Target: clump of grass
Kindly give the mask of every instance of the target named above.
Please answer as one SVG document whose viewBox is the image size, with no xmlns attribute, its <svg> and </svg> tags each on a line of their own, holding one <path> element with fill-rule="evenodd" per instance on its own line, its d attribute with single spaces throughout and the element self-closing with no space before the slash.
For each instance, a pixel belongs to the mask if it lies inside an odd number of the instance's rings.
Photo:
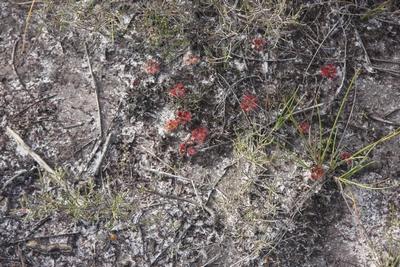
<svg viewBox="0 0 400 267">
<path fill-rule="evenodd" d="M 316 165 L 323 174 L 318 178 L 320 178 L 324 175 L 334 175 L 336 181 L 344 185 L 354 185 L 366 189 L 386 189 L 394 186 L 376 188 L 378 187 L 363 184 L 352 181 L 349 179 L 368 166 L 373 163 L 369 159 L 368 154 L 379 145 L 392 139 L 400 135 L 400 128 L 395 130 L 376 141 L 361 148 L 345 159 L 340 159 L 342 140 L 338 141 L 339 131 L 339 122 L 342 116 L 349 94 L 354 87 L 356 81 L 361 71 L 357 70 L 354 75 L 341 101 L 339 109 L 332 125 L 329 130 L 329 134 L 326 138 L 324 135 L 324 129 L 318 108 L 317 109 L 319 128 L 316 136 L 312 137 L 310 133 L 305 134 L 300 131 L 300 134 L 305 144 L 305 146 L 309 156 L 313 162 L 313 166 L 309 166 L 312 170 Z M 340 174 L 335 173 L 338 168 L 346 162 L 355 162 L 348 170 Z M 291 120 L 297 129 L 301 128 L 295 118 L 291 116 Z"/>
<path fill-rule="evenodd" d="M 392 2 L 391 0 L 387 0 L 374 6 L 373 8 L 367 10 L 361 17 L 362 20 L 368 20 L 381 14 L 387 11 L 389 8 Z"/>
<path fill-rule="evenodd" d="M 248 161 L 257 165 L 258 166 L 262 166 L 271 160 L 270 156 L 268 154 L 267 150 L 268 146 L 272 144 L 273 140 L 270 136 L 262 134 L 259 130 L 251 130 L 253 129 L 242 132 L 244 133 L 237 134 L 236 140 L 234 142 L 234 147 L 235 155 L 239 158 L 243 158 Z"/>
<path fill-rule="evenodd" d="M 258 166 L 262 166 L 271 160 L 267 148 L 274 144 L 280 145 L 276 140 L 276 134 L 286 123 L 291 117 L 296 107 L 297 89 L 296 89 L 293 94 L 278 107 L 279 113 L 267 129 L 263 126 L 260 127 L 253 123 L 250 128 L 243 131 L 237 131 L 234 143 L 234 150 L 237 157 L 246 159 L 246 160 L 255 164 Z"/>
<path fill-rule="evenodd" d="M 205 33 L 207 39 L 212 41 L 207 43 L 204 48 L 210 63 L 219 64 L 223 68 L 227 68 L 227 63 L 233 56 L 233 54 L 250 48 L 251 42 L 256 35 L 260 35 L 268 40 L 267 47 L 271 47 L 278 39 L 283 38 L 284 33 L 284 29 L 291 25 L 296 24 L 299 17 L 300 10 L 294 9 L 289 1 L 282 0 L 276 1 L 229 1 L 207 0 L 201 1 L 200 10 L 207 14 L 211 12 L 213 19 L 218 20 L 218 23 L 210 24 L 211 31 Z M 246 35 L 248 38 L 241 38 Z"/>
<path fill-rule="evenodd" d="M 125 31 L 127 26 L 124 21 L 123 16 L 128 14 L 129 10 L 121 11 L 115 3 L 111 0 L 102 1 L 101 4 L 97 4 L 93 1 L 86 2 L 70 0 L 61 1 L 49 0 L 41 1 L 41 5 L 37 7 L 37 13 L 41 16 L 48 27 L 63 32 L 69 32 L 75 30 L 86 30 L 95 33 L 99 33 L 109 38 L 114 41 L 116 36 Z"/>
<path fill-rule="evenodd" d="M 125 218 L 133 209 L 127 199 L 127 192 L 108 192 L 105 190 L 96 189 L 93 180 L 89 179 L 87 183 L 75 186 L 68 182 L 64 171 L 58 170 L 55 175 L 42 175 L 39 181 L 40 191 L 34 196 L 27 199 L 27 207 L 30 211 L 30 218 L 40 218 L 57 213 L 63 214 L 76 221 L 81 220 L 89 222 L 97 222 L 101 220 L 106 222 L 106 226 L 111 228 L 117 223 Z"/>
</svg>

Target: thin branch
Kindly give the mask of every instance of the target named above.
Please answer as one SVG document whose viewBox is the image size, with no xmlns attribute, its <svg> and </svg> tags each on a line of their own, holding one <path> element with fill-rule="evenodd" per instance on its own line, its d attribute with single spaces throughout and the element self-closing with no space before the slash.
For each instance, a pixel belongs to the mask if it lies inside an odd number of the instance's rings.
<svg viewBox="0 0 400 267">
<path fill-rule="evenodd" d="M 11 63 L 13 70 L 14 71 L 17 78 L 19 82 L 23 88 L 25 90 L 26 90 L 26 86 L 22 79 L 21 78 L 18 72 L 16 65 L 16 55 L 17 51 L 18 43 L 20 39 L 18 37 L 14 44 L 12 51 L 11 59 Z"/>
<path fill-rule="evenodd" d="M 97 175 L 99 171 L 104 158 L 108 150 L 109 144 L 110 146 L 110 141 L 112 136 L 112 132 L 111 131 L 108 135 L 104 144 L 101 152 L 99 157 L 96 161 L 94 165 L 93 171 L 93 175 Z"/>
<path fill-rule="evenodd" d="M 93 85 L 95 89 L 96 102 L 97 104 L 98 118 L 99 134 L 101 139 L 103 136 L 104 131 L 103 130 L 103 126 L 101 113 L 101 105 L 99 97 L 100 92 L 98 84 L 95 76 L 93 71 L 91 62 L 88 49 L 86 42 L 84 45 L 85 47 L 85 51 L 90 72 L 93 83 Z"/>
<path fill-rule="evenodd" d="M 335 98 L 340 94 L 340 93 L 344 85 L 346 77 L 347 65 L 347 49 L 348 41 L 346 33 L 346 31 L 342 24 L 342 29 L 344 37 L 345 42 L 344 47 L 344 62 L 342 70 L 342 78 L 341 83 L 337 90 L 336 89 Z"/>
<path fill-rule="evenodd" d="M 313 62 L 320 49 L 322 48 L 322 46 L 326 40 L 330 35 L 336 27 L 338 25 L 339 21 L 335 23 L 335 24 L 329 31 L 325 36 L 324 38 L 317 49 L 309 63 L 305 71 L 305 75 L 307 73 Z"/>
<path fill-rule="evenodd" d="M 340 151 L 342 142 L 343 142 L 345 135 L 346 132 L 350 123 L 350 121 L 352 117 L 354 111 L 357 95 L 357 88 L 355 85 L 354 92 L 353 100 L 351 108 L 350 113 L 343 131 L 340 139 L 337 146 L 337 151 Z"/>
<path fill-rule="evenodd" d="M 21 115 L 31 108 L 32 107 L 42 102 L 50 99 L 55 97 L 56 96 L 58 95 L 49 95 L 51 96 L 47 96 L 42 98 L 27 106 L 27 107 L 20 111 L 16 114 L 12 116 L 13 119 Z"/>
<path fill-rule="evenodd" d="M 4 183 L 0 191 L 1 192 L 17 178 L 20 176 L 21 176 L 27 173 L 36 167 L 33 167 L 32 169 L 28 171 L 28 170 L 23 169 L 18 171 L 16 174 L 6 181 Z"/>
<path fill-rule="evenodd" d="M 364 65 L 365 69 L 370 73 L 374 73 L 374 71 L 375 67 L 373 66 L 372 65 L 370 58 L 365 47 L 362 39 L 357 29 L 355 27 L 354 30 L 356 38 L 360 44 L 364 52 L 365 62 L 366 60 L 366 65 Z"/>
<path fill-rule="evenodd" d="M 175 178 L 181 181 L 186 182 L 191 182 L 191 179 L 181 176 L 168 173 L 161 171 L 155 169 L 149 168 L 142 166 L 141 168 L 146 171 L 152 172 L 157 174 L 173 178 Z"/>
<path fill-rule="evenodd" d="M 28 146 L 17 133 L 10 128 L 6 126 L 6 132 L 18 145 L 23 151 L 34 159 L 44 170 L 52 175 L 55 175 L 56 173 L 45 161 Z"/>
<path fill-rule="evenodd" d="M 188 199 L 173 195 L 164 194 L 160 192 L 153 190 L 145 189 L 145 192 L 152 194 L 157 195 L 164 198 L 180 201 L 186 202 L 191 204 L 195 206 L 199 206 L 198 205 L 196 202 L 189 199 Z"/>
<path fill-rule="evenodd" d="M 369 118 L 376 121 L 391 125 L 396 126 L 400 126 L 400 123 L 390 121 L 379 117 L 373 114 L 367 114 L 368 118 Z"/>
</svg>

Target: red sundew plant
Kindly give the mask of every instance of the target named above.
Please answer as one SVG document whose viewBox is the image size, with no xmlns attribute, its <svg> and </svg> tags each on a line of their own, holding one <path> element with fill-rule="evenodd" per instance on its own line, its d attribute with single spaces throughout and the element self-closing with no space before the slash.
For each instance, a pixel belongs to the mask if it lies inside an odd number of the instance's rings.
<svg viewBox="0 0 400 267">
<path fill-rule="evenodd" d="M 133 80 L 132 83 L 133 86 L 139 86 L 141 81 L 139 78 L 137 78 Z"/>
<path fill-rule="evenodd" d="M 253 110 L 257 107 L 257 97 L 251 94 L 245 94 L 242 98 L 240 105 L 241 109 L 246 112 L 249 112 Z"/>
<path fill-rule="evenodd" d="M 320 180 L 324 175 L 324 170 L 321 165 L 316 165 L 311 168 L 311 178 L 314 180 Z"/>
<path fill-rule="evenodd" d="M 167 121 L 164 127 L 168 132 L 170 132 L 174 131 L 179 127 L 180 121 L 176 119 L 172 119 Z"/>
<path fill-rule="evenodd" d="M 309 123 L 306 121 L 301 122 L 298 126 L 298 131 L 302 134 L 304 135 L 309 133 L 311 127 Z"/>
<path fill-rule="evenodd" d="M 177 83 L 175 86 L 170 89 L 169 94 L 172 97 L 179 98 L 183 98 L 186 94 L 186 89 L 183 83 Z"/>
<path fill-rule="evenodd" d="M 337 71 L 336 67 L 332 64 L 328 64 L 326 65 L 321 67 L 320 72 L 323 77 L 333 80 L 337 75 Z"/>
<path fill-rule="evenodd" d="M 352 155 L 349 152 L 345 151 L 341 153 L 340 156 L 339 156 L 341 160 L 346 162 L 346 163 L 350 165 L 352 162 L 352 158 L 351 160 Z"/>
<path fill-rule="evenodd" d="M 191 113 L 188 111 L 184 111 L 181 110 L 177 111 L 177 120 L 179 120 L 181 124 L 186 124 L 186 123 L 191 121 L 192 117 Z"/>
<path fill-rule="evenodd" d="M 153 59 L 149 59 L 145 64 L 144 69 L 147 74 L 154 75 L 160 72 L 160 63 Z"/>
<path fill-rule="evenodd" d="M 183 64 L 186 65 L 193 65 L 197 64 L 200 60 L 201 59 L 197 56 L 189 52 L 190 53 L 186 53 L 183 58 Z"/>
<path fill-rule="evenodd" d="M 185 154 L 187 146 L 186 143 L 180 143 L 178 147 L 178 150 L 181 155 Z"/>
<path fill-rule="evenodd" d="M 266 44 L 267 43 L 265 39 L 258 37 L 254 38 L 253 38 L 251 42 L 252 42 L 252 44 L 253 48 L 257 51 L 262 51 L 264 48 Z"/>
<path fill-rule="evenodd" d="M 197 155 L 197 150 L 193 147 L 189 147 L 187 150 L 187 155 L 191 157 L 195 155 L 196 153 Z"/>
<path fill-rule="evenodd" d="M 197 127 L 199 128 L 194 129 L 191 134 L 191 140 L 196 143 L 201 144 L 203 144 L 207 138 L 208 134 L 208 129 L 204 127 Z"/>
</svg>

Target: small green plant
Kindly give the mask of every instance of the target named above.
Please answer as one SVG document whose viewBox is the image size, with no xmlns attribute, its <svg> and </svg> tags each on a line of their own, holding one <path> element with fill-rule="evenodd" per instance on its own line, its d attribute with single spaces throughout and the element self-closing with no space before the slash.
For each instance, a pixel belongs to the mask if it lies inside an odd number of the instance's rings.
<svg viewBox="0 0 400 267">
<path fill-rule="evenodd" d="M 340 120 L 350 93 L 361 71 L 357 70 L 354 75 L 344 95 L 333 123 L 329 130 L 328 137 L 325 136 L 319 110 L 317 105 L 317 113 L 319 129 L 316 134 L 312 135 L 310 123 L 304 121 L 300 123 L 292 116 L 290 118 L 302 138 L 304 144 L 307 152 L 313 163 L 313 166 L 308 166 L 311 170 L 311 178 L 318 180 L 327 175 L 334 175 L 336 181 L 343 184 L 354 185 L 366 189 L 385 189 L 393 186 L 378 188 L 374 186 L 358 183 L 350 180 L 350 178 L 372 163 L 368 156 L 372 150 L 382 143 L 390 140 L 400 135 L 400 128 L 395 130 L 378 140 L 361 148 L 352 154 L 342 151 L 341 140 L 338 142 L 339 130 L 339 120 Z M 339 166 L 344 164 L 352 166 L 344 173 L 338 174 L 335 173 Z"/>
<path fill-rule="evenodd" d="M 366 11 L 361 17 L 362 20 L 368 20 L 385 12 L 388 8 L 392 2 L 392 0 L 388 0 L 378 4 L 373 8 Z"/>
<path fill-rule="evenodd" d="M 237 157 L 246 159 L 246 160 L 255 164 L 258 166 L 262 166 L 271 160 L 271 156 L 268 155 L 267 148 L 273 144 L 281 145 L 276 140 L 276 134 L 286 123 L 291 117 L 296 107 L 297 89 L 296 89 L 293 94 L 278 107 L 279 113 L 276 117 L 273 122 L 269 124 L 267 129 L 263 126 L 253 124 L 250 128 L 243 131 L 236 131 L 236 138 L 234 141 L 234 150 Z M 252 98 L 250 104 L 242 100 L 240 107 L 245 112 L 254 109 L 256 103 Z M 245 97 L 244 100 L 248 100 Z"/>
<path fill-rule="evenodd" d="M 234 142 L 234 149 L 235 153 L 238 158 L 242 158 L 257 165 L 258 166 L 262 166 L 266 163 L 270 161 L 270 157 L 267 153 L 268 146 L 272 144 L 274 139 L 271 137 L 262 133 L 258 130 L 251 129 L 238 134 L 236 139 Z"/>
<path fill-rule="evenodd" d="M 129 213 L 133 209 L 127 200 L 127 192 L 121 192 L 115 193 L 97 189 L 92 179 L 89 179 L 85 184 L 75 185 L 68 181 L 66 172 L 62 170 L 57 170 L 55 175 L 44 174 L 40 177 L 39 182 L 41 190 L 32 198 L 28 197 L 27 206 L 31 211 L 29 218 L 41 218 L 56 213 L 64 214 L 74 220 L 82 220 L 90 222 L 96 222 L 100 220 L 105 220 L 107 227 L 111 228 L 118 222 L 126 217 Z"/>
</svg>

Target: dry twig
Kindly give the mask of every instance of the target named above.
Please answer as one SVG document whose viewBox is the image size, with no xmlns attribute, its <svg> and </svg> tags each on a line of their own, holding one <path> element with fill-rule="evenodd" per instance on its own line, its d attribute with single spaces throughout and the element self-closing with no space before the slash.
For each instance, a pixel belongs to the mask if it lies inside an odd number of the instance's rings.
<svg viewBox="0 0 400 267">
<path fill-rule="evenodd" d="M 26 90 L 26 86 L 22 79 L 21 78 L 18 72 L 16 65 L 16 56 L 17 50 L 19 39 L 18 37 L 14 44 L 11 57 L 11 64 L 14 72 L 19 82 L 23 88 L 24 89 Z"/>
<path fill-rule="evenodd" d="M 95 87 L 95 92 L 97 107 L 98 114 L 97 121 L 98 119 L 99 133 L 101 139 L 103 136 L 104 131 L 103 130 L 101 111 L 101 105 L 99 97 L 100 91 L 99 86 L 97 82 L 96 78 L 93 71 L 91 62 L 87 45 L 85 42 L 85 51 L 90 72 L 93 83 L 94 89 Z"/>
<path fill-rule="evenodd" d="M 22 150 L 36 161 L 44 170 L 52 175 L 55 175 L 56 173 L 45 161 L 28 146 L 17 133 L 10 128 L 6 126 L 6 132 L 18 145 Z"/>
<path fill-rule="evenodd" d="M 104 158 L 108 150 L 109 144 L 110 146 L 110 141 L 112 136 L 112 132 L 110 132 L 107 137 L 100 154 L 94 165 L 93 171 L 93 175 L 97 175 L 99 171 Z"/>
</svg>

